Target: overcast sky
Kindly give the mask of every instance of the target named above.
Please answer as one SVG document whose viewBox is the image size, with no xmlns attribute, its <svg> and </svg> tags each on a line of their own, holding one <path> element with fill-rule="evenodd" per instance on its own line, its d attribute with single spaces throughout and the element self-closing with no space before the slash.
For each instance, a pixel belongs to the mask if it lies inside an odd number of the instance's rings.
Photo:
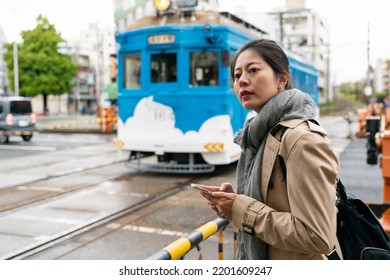
<svg viewBox="0 0 390 280">
<path fill-rule="evenodd" d="M 384 0 L 306 0 L 307 6 L 314 9 L 330 23 L 331 31 L 331 52 L 332 81 L 337 83 L 345 81 L 355 81 L 365 77 L 367 66 L 367 26 L 370 22 L 370 63 L 375 66 L 377 58 L 390 58 L 390 26 L 389 22 L 390 6 L 390 1 Z M 114 26 L 113 0 L 18 0 L 0 0 L 0 23 L 9 42 L 21 40 L 19 35 L 22 30 L 34 29 L 36 23 L 36 19 L 39 14 L 45 15 L 67 41 L 77 39 L 81 30 L 86 30 L 90 22 L 98 23 L 101 27 Z M 247 12 L 253 13 L 269 11 L 273 8 L 283 6 L 285 0 L 219 0 L 222 10 L 232 10 L 237 3 L 244 4 Z"/>
<path fill-rule="evenodd" d="M 113 0 L 0 0 L 0 24 L 4 31 L 9 42 L 15 41 L 21 41 L 20 31 L 32 29 L 36 26 L 36 19 L 39 14 L 46 16 L 51 23 L 55 25 L 57 31 L 61 32 L 62 37 L 68 41 L 71 41 L 78 38 L 80 32 L 87 29 L 89 23 L 98 23 L 101 27 L 114 26 Z"/>
</svg>

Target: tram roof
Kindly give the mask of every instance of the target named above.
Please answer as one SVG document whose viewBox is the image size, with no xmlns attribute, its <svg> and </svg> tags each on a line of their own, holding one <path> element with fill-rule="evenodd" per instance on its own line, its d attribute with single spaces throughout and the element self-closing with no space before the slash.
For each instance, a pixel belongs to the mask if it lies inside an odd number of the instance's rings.
<svg viewBox="0 0 390 280">
<path fill-rule="evenodd" d="M 309 61 L 298 54 L 292 52 L 287 50 L 284 50 L 288 57 L 290 62 L 290 65 L 294 65 L 294 67 L 303 67 L 307 70 L 309 69 L 315 73 L 319 70 L 311 63 Z"/>
<path fill-rule="evenodd" d="M 263 36 L 268 34 L 267 32 L 240 18 L 228 12 L 221 12 L 219 13 L 211 11 L 195 11 L 195 20 L 194 20 L 187 16 L 183 18 L 178 13 L 172 14 L 168 14 L 160 16 L 146 16 L 138 20 L 127 26 L 126 31 L 130 31 L 149 27 L 169 25 L 176 25 L 185 24 L 200 25 L 208 23 L 218 25 L 226 25 L 233 26 L 237 28 L 242 29 L 247 32 L 254 32 L 262 35 Z"/>
</svg>

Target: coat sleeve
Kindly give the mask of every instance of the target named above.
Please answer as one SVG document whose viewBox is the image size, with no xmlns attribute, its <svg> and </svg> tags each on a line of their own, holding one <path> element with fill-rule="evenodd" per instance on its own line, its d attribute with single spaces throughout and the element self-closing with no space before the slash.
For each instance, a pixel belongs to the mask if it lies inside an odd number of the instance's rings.
<svg viewBox="0 0 390 280">
<path fill-rule="evenodd" d="M 339 161 L 329 140 L 318 133 L 307 133 L 297 140 L 286 159 L 287 179 L 287 191 L 291 212 L 279 212 L 263 203 L 242 195 L 238 196 L 233 203 L 232 214 L 233 223 L 246 233 L 255 235 L 272 246 L 283 250 L 304 253 L 311 253 L 327 254 L 333 250 L 336 240 L 336 219 L 337 209 L 335 205 L 336 196 L 335 189 L 339 168 Z"/>
</svg>

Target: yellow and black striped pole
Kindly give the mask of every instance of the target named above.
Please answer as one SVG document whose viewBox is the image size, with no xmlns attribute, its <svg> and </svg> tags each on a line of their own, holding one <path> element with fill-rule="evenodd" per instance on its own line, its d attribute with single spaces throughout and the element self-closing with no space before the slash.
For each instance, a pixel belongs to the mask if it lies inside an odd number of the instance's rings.
<svg viewBox="0 0 390 280">
<path fill-rule="evenodd" d="M 237 248 L 237 236 L 238 228 L 235 226 L 233 226 L 233 240 L 234 238 L 233 244 L 234 252 L 234 256 L 236 256 Z"/>
<path fill-rule="evenodd" d="M 224 258 L 223 250 L 223 246 L 224 232 L 225 228 L 219 232 L 218 245 L 218 258 L 219 260 L 223 260 Z"/>
<path fill-rule="evenodd" d="M 202 242 L 220 230 L 228 225 L 230 221 L 226 219 L 217 218 L 203 225 L 185 237 L 180 238 L 165 247 L 148 258 L 148 260 L 174 260 L 178 259 L 183 256 L 187 253 L 193 248 L 197 246 Z"/>
</svg>

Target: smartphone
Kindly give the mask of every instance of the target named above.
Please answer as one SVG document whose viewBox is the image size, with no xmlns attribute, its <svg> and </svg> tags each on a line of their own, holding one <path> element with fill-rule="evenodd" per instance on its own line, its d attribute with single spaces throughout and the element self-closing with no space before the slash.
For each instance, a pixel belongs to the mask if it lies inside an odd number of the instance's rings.
<svg viewBox="0 0 390 280">
<path fill-rule="evenodd" d="M 211 195 L 212 193 L 213 192 L 209 190 L 204 187 L 204 185 L 196 184 L 193 183 L 192 182 L 191 187 L 199 190 L 207 194 Z"/>
</svg>

